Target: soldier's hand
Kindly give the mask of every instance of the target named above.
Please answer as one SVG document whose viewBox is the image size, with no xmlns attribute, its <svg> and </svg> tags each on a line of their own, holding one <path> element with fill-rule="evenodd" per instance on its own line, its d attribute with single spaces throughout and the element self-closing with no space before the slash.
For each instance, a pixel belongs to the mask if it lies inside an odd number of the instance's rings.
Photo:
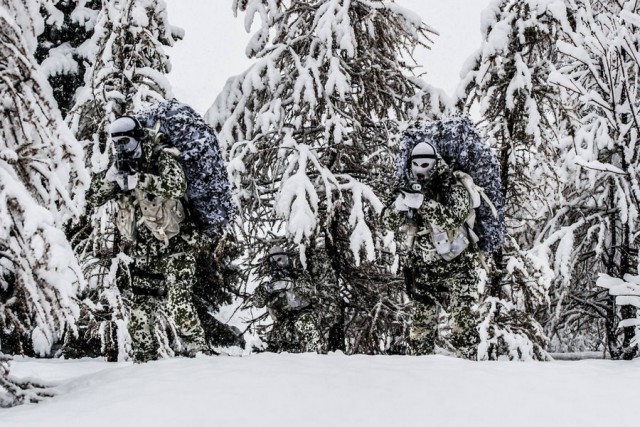
<svg viewBox="0 0 640 427">
<path fill-rule="evenodd" d="M 107 181 L 114 182 L 123 190 L 130 190 L 134 189 L 138 185 L 139 179 L 139 173 L 127 174 L 125 183 L 125 176 L 122 172 L 117 169 L 115 165 L 112 165 L 106 173 L 105 178 Z"/>
<path fill-rule="evenodd" d="M 114 163 L 107 171 L 105 176 L 105 180 L 109 182 L 116 182 L 119 172 Z"/>
<path fill-rule="evenodd" d="M 422 204 L 424 200 L 424 195 L 420 193 L 411 193 L 402 191 L 398 198 L 396 202 L 396 208 L 399 212 L 398 206 L 407 207 L 401 210 L 407 210 L 407 208 L 418 209 Z"/>
</svg>

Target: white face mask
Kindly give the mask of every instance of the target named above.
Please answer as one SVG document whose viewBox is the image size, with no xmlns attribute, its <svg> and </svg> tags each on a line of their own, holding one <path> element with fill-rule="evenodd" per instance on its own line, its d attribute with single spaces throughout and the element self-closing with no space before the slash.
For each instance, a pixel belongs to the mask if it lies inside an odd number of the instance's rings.
<svg viewBox="0 0 640 427">
<path fill-rule="evenodd" d="M 269 256 L 270 260 L 270 261 L 275 264 L 279 267 L 284 268 L 288 266 L 289 264 L 289 258 L 287 254 L 281 253 L 275 253 Z"/>
<path fill-rule="evenodd" d="M 437 157 L 435 149 L 431 144 L 425 143 L 419 143 L 414 148 L 411 154 L 411 173 L 414 179 L 420 181 L 424 181 L 430 178 L 436 168 L 437 162 Z"/>
<path fill-rule="evenodd" d="M 437 158 L 412 158 L 411 165 L 411 172 L 413 177 L 419 181 L 424 181 L 431 177 L 435 169 L 437 162 Z"/>
<path fill-rule="evenodd" d="M 123 145 L 124 151 L 128 153 L 132 153 L 130 158 L 140 158 L 142 155 L 142 147 L 138 140 L 131 137 L 123 136 L 113 138 L 113 145 L 114 153 L 116 150 L 116 145 Z"/>
</svg>

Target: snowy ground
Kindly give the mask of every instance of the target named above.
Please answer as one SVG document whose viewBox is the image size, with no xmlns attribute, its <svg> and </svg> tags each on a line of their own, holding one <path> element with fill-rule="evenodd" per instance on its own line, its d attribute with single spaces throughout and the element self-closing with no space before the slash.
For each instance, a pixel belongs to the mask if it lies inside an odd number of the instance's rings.
<svg viewBox="0 0 640 427">
<path fill-rule="evenodd" d="M 168 359 L 141 365 L 85 360 L 78 361 L 18 359 L 12 363 L 12 373 L 18 377 L 33 376 L 56 382 L 58 395 L 44 403 L 0 410 L 0 426 L 5 427 L 179 426 L 350 426 L 412 426 L 519 427 L 538 426 L 553 427 L 638 425 L 637 405 L 640 400 L 640 358 L 630 362 L 603 360 L 537 363 L 505 362 L 471 362 L 444 356 L 411 357 L 393 356 L 372 356 L 260 354 L 246 357 L 201 357 L 194 359 Z"/>
</svg>

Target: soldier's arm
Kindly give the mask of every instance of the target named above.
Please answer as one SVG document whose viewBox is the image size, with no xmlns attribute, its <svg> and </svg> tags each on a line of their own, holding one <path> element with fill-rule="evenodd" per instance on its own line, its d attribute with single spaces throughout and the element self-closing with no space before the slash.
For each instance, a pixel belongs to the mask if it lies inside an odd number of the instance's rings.
<svg viewBox="0 0 640 427">
<path fill-rule="evenodd" d="M 394 203 L 388 203 L 383 209 L 381 216 L 381 220 L 384 227 L 390 230 L 397 230 L 405 223 L 406 217 L 404 213 L 398 212 L 395 208 Z"/>
<path fill-rule="evenodd" d="M 445 195 L 444 199 L 441 203 L 431 199 L 425 199 L 419 210 L 420 215 L 428 221 L 443 230 L 454 230 L 460 227 L 464 223 L 470 212 L 472 207 L 470 196 L 468 192 L 463 185 L 455 184 L 449 193 Z"/>
<path fill-rule="evenodd" d="M 139 189 L 155 196 L 159 196 L 166 199 L 178 199 L 182 197 L 186 194 L 187 184 L 186 178 L 183 170 L 177 158 L 167 151 L 160 151 L 158 159 L 158 175 L 150 174 L 144 174 L 138 185 Z"/>
<path fill-rule="evenodd" d="M 260 308 L 265 307 L 267 303 L 268 297 L 263 285 L 261 283 L 255 290 L 252 296 L 252 300 L 255 307 Z"/>
<path fill-rule="evenodd" d="M 114 182 L 110 182 L 105 179 L 106 171 L 94 175 L 89 189 L 86 195 L 87 204 L 91 207 L 98 207 L 115 198 L 119 190 L 118 185 Z"/>
</svg>

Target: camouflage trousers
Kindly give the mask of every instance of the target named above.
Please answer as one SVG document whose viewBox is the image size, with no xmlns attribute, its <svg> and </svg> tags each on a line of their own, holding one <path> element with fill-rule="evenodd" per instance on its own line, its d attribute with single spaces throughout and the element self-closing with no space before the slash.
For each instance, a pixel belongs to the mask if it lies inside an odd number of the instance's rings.
<svg viewBox="0 0 640 427">
<path fill-rule="evenodd" d="M 187 253 L 181 253 L 157 259 L 143 266 L 144 270 L 132 274 L 132 281 L 134 293 L 130 315 L 129 330 L 132 340 L 134 362 L 142 362 L 158 359 L 159 343 L 156 331 L 158 312 L 165 303 L 167 311 L 174 324 L 181 339 L 186 347 L 186 354 L 194 354 L 199 351 L 207 350 L 203 329 L 193 304 L 191 292 L 194 280 L 196 265 L 194 256 Z M 164 277 L 163 282 L 156 278 L 161 273 Z M 166 300 L 164 295 L 159 295 L 166 289 Z"/>
<path fill-rule="evenodd" d="M 409 353 L 415 355 L 433 354 L 435 347 L 435 342 L 438 335 L 439 314 L 442 307 L 448 311 L 451 321 L 451 328 L 450 343 L 455 349 L 459 356 L 475 360 L 479 338 L 477 327 L 478 321 L 474 308 L 477 303 L 477 278 L 475 257 L 463 254 L 459 260 L 451 264 L 442 261 L 412 269 L 407 275 L 407 290 L 413 301 L 412 316 L 412 322 L 409 338 Z"/>
<path fill-rule="evenodd" d="M 308 352 L 327 353 L 328 345 L 328 331 L 323 331 L 318 318 L 318 314 L 310 310 L 304 310 L 298 313 L 293 313 L 275 320 L 271 330 L 267 335 L 266 339 L 269 346 L 269 351 L 299 353 Z"/>
</svg>

